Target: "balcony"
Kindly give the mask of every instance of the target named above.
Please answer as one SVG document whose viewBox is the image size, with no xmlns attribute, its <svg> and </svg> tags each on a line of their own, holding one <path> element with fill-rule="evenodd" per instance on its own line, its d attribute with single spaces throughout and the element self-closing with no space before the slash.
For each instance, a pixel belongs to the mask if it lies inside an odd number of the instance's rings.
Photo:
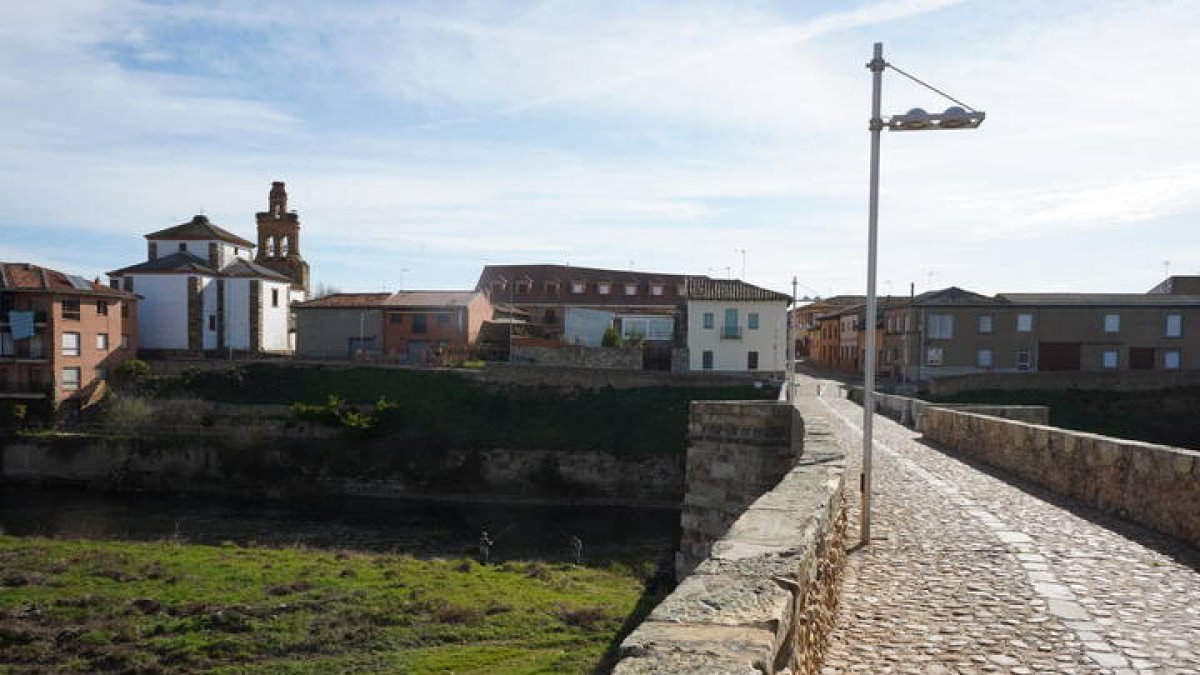
<svg viewBox="0 0 1200 675">
<path fill-rule="evenodd" d="M 740 340 L 742 337 L 742 329 L 738 326 L 727 326 L 722 326 L 720 337 L 724 340 Z"/>
</svg>

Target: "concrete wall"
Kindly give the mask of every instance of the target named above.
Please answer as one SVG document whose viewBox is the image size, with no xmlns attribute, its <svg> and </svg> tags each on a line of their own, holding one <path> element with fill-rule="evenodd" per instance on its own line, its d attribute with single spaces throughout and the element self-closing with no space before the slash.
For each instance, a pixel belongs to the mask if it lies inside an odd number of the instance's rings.
<svg viewBox="0 0 1200 675">
<path fill-rule="evenodd" d="M 547 366 L 565 366 L 587 368 L 627 370 L 641 370 L 643 366 L 642 347 L 596 347 L 569 345 L 558 347 L 526 346 L 513 344 L 513 360 L 517 362 Z"/>
<path fill-rule="evenodd" d="M 374 349 L 377 353 L 382 344 L 381 319 L 382 312 L 376 309 L 358 308 L 296 308 L 297 357 L 315 359 L 346 359 L 350 357 L 350 340 L 360 338 L 360 333 L 366 340 L 374 339 Z"/>
<path fill-rule="evenodd" d="M 923 424 L 925 436 L 955 452 L 1013 473 L 1050 490 L 1196 545 L 1200 545 L 1200 452 L 1024 423 L 938 407 L 925 409 Z"/>
<path fill-rule="evenodd" d="M 1182 386 L 1200 386 L 1200 370 L 1174 372 L 1162 371 L 1125 371 L 1113 373 L 1089 372 L 1034 372 L 1003 374 L 978 374 L 956 377 L 934 379 L 927 383 L 929 393 L 936 396 L 949 396 L 963 391 L 992 390 L 1014 391 L 1019 390 L 1072 390 L 1149 391 Z"/>
<path fill-rule="evenodd" d="M 798 400 L 799 414 L 785 403 L 735 402 L 693 403 L 683 526 L 694 550 L 732 514 L 728 529 L 711 544 L 711 552 L 622 644 L 615 675 L 659 673 L 817 673 L 833 620 L 844 559 L 846 520 L 842 497 L 844 457 L 823 415 L 812 398 Z M 750 491 L 736 484 L 743 479 L 762 485 L 783 469 L 782 480 L 744 507 Z M 738 456 L 749 461 L 741 466 Z"/>
</svg>

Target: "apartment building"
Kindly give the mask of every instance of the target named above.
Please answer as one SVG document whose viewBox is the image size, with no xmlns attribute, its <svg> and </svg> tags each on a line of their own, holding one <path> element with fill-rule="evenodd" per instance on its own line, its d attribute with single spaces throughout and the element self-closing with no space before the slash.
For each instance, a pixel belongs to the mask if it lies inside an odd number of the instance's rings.
<svg viewBox="0 0 1200 675">
<path fill-rule="evenodd" d="M 884 371 L 900 378 L 925 380 L 938 377 L 983 372 L 1178 370 L 1200 368 L 1200 294 L 1192 294 L 1191 277 L 1173 278 L 1144 294 L 1065 293 L 1004 293 L 989 297 L 954 287 L 919 295 L 908 305 L 888 308 L 884 314 Z"/>
<path fill-rule="evenodd" d="M 116 366 L 135 355 L 137 347 L 137 296 L 77 276 L 27 263 L 0 263 L 0 398 L 52 398 L 56 402 L 85 396 L 105 381 Z"/>
</svg>

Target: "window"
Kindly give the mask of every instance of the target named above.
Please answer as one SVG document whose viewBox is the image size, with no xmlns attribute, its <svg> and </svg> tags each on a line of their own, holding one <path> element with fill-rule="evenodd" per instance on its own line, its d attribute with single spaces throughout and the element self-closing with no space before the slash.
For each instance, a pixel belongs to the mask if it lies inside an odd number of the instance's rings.
<svg viewBox="0 0 1200 675">
<path fill-rule="evenodd" d="M 1171 370 L 1176 370 L 1180 368 L 1180 354 L 1179 350 L 1166 350 L 1163 354 L 1163 368 Z"/>
<path fill-rule="evenodd" d="M 934 314 L 929 316 L 929 339 L 951 339 L 953 336 L 953 316 L 949 315 L 938 315 Z"/>
<path fill-rule="evenodd" d="M 494 280 L 492 283 L 492 289 L 494 293 L 498 293 L 502 292 L 506 289 L 507 285 L 506 281 L 501 279 L 499 280 Z"/>
<path fill-rule="evenodd" d="M 123 283 L 124 290 L 127 292 L 133 292 L 134 288 L 134 277 L 127 276 L 122 279 Z"/>
<path fill-rule="evenodd" d="M 129 336 L 128 334 L 121 334 L 121 349 L 128 349 L 130 345 Z"/>
<path fill-rule="evenodd" d="M 437 315 L 437 325 L 448 325 L 450 322 L 450 315 L 443 313 Z"/>
<path fill-rule="evenodd" d="M 109 349 L 109 337 L 107 333 L 98 333 L 96 336 L 96 346 L 97 350 L 106 351 Z"/>
<path fill-rule="evenodd" d="M 702 369 L 707 370 L 712 370 L 714 366 L 713 365 L 713 352 L 710 350 L 704 350 L 702 353 Z"/>
<path fill-rule="evenodd" d="M 560 287 L 559 282 L 555 281 L 545 281 L 543 287 L 544 293 L 549 294 L 558 294 Z"/>
<path fill-rule="evenodd" d="M 415 334 L 423 334 L 427 332 L 427 316 L 424 314 L 412 314 L 412 332 Z"/>
<path fill-rule="evenodd" d="M 993 315 L 982 315 L 978 317 L 978 334 L 993 334 Z"/>
<path fill-rule="evenodd" d="M 993 365 L 993 353 L 991 349 L 979 349 L 977 352 L 977 366 L 983 368 L 991 368 Z"/>
<path fill-rule="evenodd" d="M 665 288 L 663 283 L 653 283 L 651 286 L 651 295 L 656 296 L 660 296 L 664 295 Z"/>
<path fill-rule="evenodd" d="M 931 366 L 941 366 L 943 361 L 943 348 L 939 347 L 929 347 L 927 350 L 926 361 L 926 365 Z"/>
<path fill-rule="evenodd" d="M 625 295 L 629 296 L 633 296 L 637 294 L 638 290 L 638 284 L 634 283 L 627 283 L 624 285 Z"/>
<path fill-rule="evenodd" d="M 1182 314 L 1170 314 L 1166 316 L 1166 320 L 1165 337 L 1181 337 L 1182 333 Z"/>
<path fill-rule="evenodd" d="M 35 358 L 39 359 L 45 357 L 41 335 L 34 335 L 29 340 L 28 350 L 30 358 Z"/>
<path fill-rule="evenodd" d="M 757 370 L 759 361 L 759 353 L 756 351 L 750 351 L 747 355 L 747 366 L 748 370 Z"/>
<path fill-rule="evenodd" d="M 11 332 L 6 331 L 4 332 L 0 332 L 0 356 L 13 356 L 15 352 L 13 337 Z"/>
<path fill-rule="evenodd" d="M 721 337 L 726 338 L 736 338 L 740 337 L 739 320 L 739 311 L 735 308 L 728 308 L 724 310 L 724 320 Z"/>
<path fill-rule="evenodd" d="M 271 295 L 272 307 L 279 307 L 279 289 L 271 289 Z"/>
<path fill-rule="evenodd" d="M 128 318 L 129 314 L 129 302 L 122 302 L 120 305 L 120 314 L 121 318 Z"/>
<path fill-rule="evenodd" d="M 1033 323 L 1033 314 L 1023 313 L 1017 315 L 1017 332 L 1031 332 Z"/>
<path fill-rule="evenodd" d="M 668 341 L 673 339 L 674 320 L 669 317 L 656 317 L 652 316 L 642 317 L 634 317 L 626 316 L 621 318 L 622 338 L 631 339 L 636 335 L 650 341 Z"/>
<path fill-rule="evenodd" d="M 68 391 L 76 391 L 80 389 L 81 369 L 78 367 L 68 367 L 62 369 L 62 389 Z"/>
<path fill-rule="evenodd" d="M 108 368 L 104 366 L 99 366 L 95 368 L 95 379 L 101 381 L 108 381 Z"/>
<path fill-rule="evenodd" d="M 1102 353 L 1102 366 L 1107 369 L 1116 369 L 1118 366 L 1118 350 L 1104 350 Z"/>
<path fill-rule="evenodd" d="M 80 356 L 80 333 L 76 332 L 64 332 L 61 337 L 62 342 L 61 347 L 62 349 L 61 354 L 65 356 Z"/>
<path fill-rule="evenodd" d="M 1031 365 L 1030 352 L 1022 350 L 1016 352 L 1016 361 L 1017 369 L 1023 371 L 1027 371 L 1031 369 Z"/>
<path fill-rule="evenodd" d="M 571 283 L 571 289 L 572 293 L 577 294 L 581 294 L 585 292 L 586 285 L 583 281 L 577 280 L 573 280 Z"/>
<path fill-rule="evenodd" d="M 757 330 L 759 327 L 759 314 L 755 312 L 753 313 L 748 313 L 747 318 L 747 328 L 750 330 Z"/>
<path fill-rule="evenodd" d="M 185 252 L 188 250 L 187 243 L 185 242 L 180 242 L 178 246 L 178 250 L 181 252 Z"/>
<path fill-rule="evenodd" d="M 96 311 L 97 315 L 103 316 L 107 316 L 108 312 L 108 305 L 107 301 L 101 300 L 97 300 L 96 305 Z"/>
<path fill-rule="evenodd" d="M 705 312 L 703 315 L 703 329 L 710 330 L 714 328 L 714 314 L 711 312 Z"/>
<path fill-rule="evenodd" d="M 62 318 L 68 320 L 80 320 L 80 301 L 76 298 L 64 298 L 61 304 L 62 314 Z"/>
<path fill-rule="evenodd" d="M 532 291 L 533 283 L 531 279 L 521 279 L 516 281 L 516 292 L 520 294 L 528 294 Z"/>
<path fill-rule="evenodd" d="M 1106 314 L 1104 317 L 1104 332 L 1109 333 L 1117 333 L 1120 329 L 1120 314 Z"/>
<path fill-rule="evenodd" d="M 152 260 L 157 259 L 157 242 L 148 242 L 148 257 Z"/>
<path fill-rule="evenodd" d="M 215 315 L 208 315 L 208 331 L 217 331 L 216 317 Z"/>
<path fill-rule="evenodd" d="M 604 281 L 606 282 L 597 282 L 597 290 L 599 294 L 604 295 L 608 295 L 611 290 L 611 282 Z"/>
</svg>

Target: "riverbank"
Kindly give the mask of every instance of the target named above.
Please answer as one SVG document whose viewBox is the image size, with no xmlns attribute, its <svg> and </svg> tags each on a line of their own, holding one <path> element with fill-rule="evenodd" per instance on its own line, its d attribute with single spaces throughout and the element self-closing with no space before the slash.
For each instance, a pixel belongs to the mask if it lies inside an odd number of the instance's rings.
<svg viewBox="0 0 1200 675">
<path fill-rule="evenodd" d="M 409 556 L 309 549 L 195 545 L 172 542 L 107 542 L 0 536 L 0 614 L 0 670 L 155 672 L 179 671 L 324 673 L 331 672 L 587 673 L 601 665 L 610 649 L 657 598 L 645 595 L 644 579 L 624 565 L 592 568 L 565 563 L 507 562 L 484 566 L 468 558 L 421 560 Z"/>
</svg>

